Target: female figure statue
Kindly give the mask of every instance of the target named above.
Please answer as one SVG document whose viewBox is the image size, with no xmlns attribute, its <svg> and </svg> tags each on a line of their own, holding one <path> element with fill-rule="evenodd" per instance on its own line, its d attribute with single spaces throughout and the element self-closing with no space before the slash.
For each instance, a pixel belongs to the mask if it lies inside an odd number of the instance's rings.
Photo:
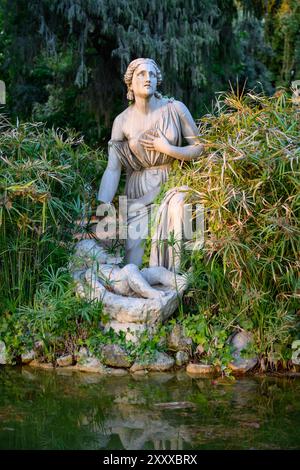
<svg viewBox="0 0 300 470">
<path fill-rule="evenodd" d="M 125 191 L 128 201 L 128 236 L 126 242 L 126 261 L 140 266 L 144 250 L 143 241 L 144 235 L 143 231 L 148 231 L 148 217 L 151 204 L 160 191 L 161 185 L 167 181 L 171 164 L 174 159 L 185 160 L 198 159 L 204 147 L 198 140 L 198 130 L 190 113 L 184 104 L 173 99 L 163 98 L 157 91 L 157 87 L 162 81 L 162 75 L 156 63 L 151 59 L 139 58 L 130 63 L 125 74 L 124 79 L 128 89 L 127 98 L 133 103 L 114 119 L 109 149 L 109 155 L 108 164 L 102 178 L 98 195 L 98 201 L 110 203 L 115 195 L 119 184 L 122 165 L 126 168 L 127 177 Z M 181 187 L 168 191 L 159 209 L 157 222 L 156 233 L 151 247 L 150 266 L 163 266 L 169 269 L 178 269 L 180 261 L 172 259 L 169 247 L 159 242 L 164 233 L 180 233 L 183 220 L 182 213 L 184 197 L 182 190 L 189 188 Z M 181 143 L 183 138 L 187 141 L 187 145 L 182 147 Z M 135 233 L 140 229 L 138 237 Z"/>
</svg>

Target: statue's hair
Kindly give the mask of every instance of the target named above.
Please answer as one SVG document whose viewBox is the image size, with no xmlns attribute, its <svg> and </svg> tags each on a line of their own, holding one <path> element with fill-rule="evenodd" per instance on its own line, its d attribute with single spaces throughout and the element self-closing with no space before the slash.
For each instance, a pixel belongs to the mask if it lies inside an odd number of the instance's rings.
<svg viewBox="0 0 300 470">
<path fill-rule="evenodd" d="M 138 66 L 145 62 L 150 62 L 154 67 L 156 72 L 157 80 L 157 86 L 159 86 L 162 82 L 162 75 L 160 70 L 158 66 L 154 60 L 149 58 L 140 58 L 133 60 L 128 66 L 126 72 L 124 76 L 124 81 L 127 86 L 127 99 L 130 101 L 134 101 L 134 94 L 132 90 L 129 89 L 131 85 L 134 72 Z M 156 90 L 155 95 L 158 98 L 162 98 L 162 95 L 158 92 Z"/>
</svg>

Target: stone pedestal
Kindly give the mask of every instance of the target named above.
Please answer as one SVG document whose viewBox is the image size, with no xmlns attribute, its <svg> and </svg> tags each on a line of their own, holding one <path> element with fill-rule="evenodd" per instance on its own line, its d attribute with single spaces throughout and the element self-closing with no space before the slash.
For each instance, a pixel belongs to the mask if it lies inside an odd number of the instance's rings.
<svg viewBox="0 0 300 470">
<path fill-rule="evenodd" d="M 159 299 L 148 299 L 142 298 L 121 296 L 109 291 L 103 287 L 102 293 L 92 292 L 90 287 L 84 281 L 76 279 L 77 285 L 76 289 L 78 294 L 83 297 L 92 299 L 96 299 L 102 302 L 104 313 L 109 316 L 109 320 L 104 326 L 106 331 L 112 328 L 117 334 L 121 331 L 126 333 L 126 339 L 132 341 L 137 341 L 139 336 L 146 330 L 150 332 L 154 332 L 157 326 L 169 318 L 175 311 L 178 308 L 179 302 L 185 290 L 184 286 L 179 286 L 177 291 L 172 289 L 168 290 L 160 286 L 151 286 L 160 290 L 166 290 L 167 294 L 163 297 Z"/>
</svg>

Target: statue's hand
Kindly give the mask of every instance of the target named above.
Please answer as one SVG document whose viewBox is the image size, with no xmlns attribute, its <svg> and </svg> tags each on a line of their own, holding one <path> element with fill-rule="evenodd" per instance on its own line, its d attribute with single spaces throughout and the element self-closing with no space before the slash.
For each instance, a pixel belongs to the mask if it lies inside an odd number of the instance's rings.
<svg viewBox="0 0 300 470">
<path fill-rule="evenodd" d="M 155 135 L 148 133 L 148 138 L 146 139 L 140 139 L 139 141 L 144 148 L 151 151 L 156 151 L 165 154 L 169 154 L 170 147 L 170 143 L 169 142 L 163 133 L 158 129 L 157 130 L 157 134 Z"/>
<path fill-rule="evenodd" d="M 98 221 L 101 220 L 103 220 L 107 218 L 113 217 L 116 212 L 116 210 L 114 204 L 111 202 L 104 202 L 98 199 L 98 206 L 96 210 L 96 214 Z"/>
</svg>

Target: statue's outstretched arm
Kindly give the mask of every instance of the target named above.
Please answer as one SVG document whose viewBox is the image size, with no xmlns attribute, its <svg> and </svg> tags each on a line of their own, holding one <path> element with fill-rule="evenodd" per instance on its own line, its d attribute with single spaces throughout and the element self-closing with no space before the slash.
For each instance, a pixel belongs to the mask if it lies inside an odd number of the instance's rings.
<svg viewBox="0 0 300 470">
<path fill-rule="evenodd" d="M 117 191 L 120 179 L 121 171 L 121 163 L 112 146 L 109 146 L 109 151 L 108 162 L 107 167 L 102 177 L 98 194 L 98 200 L 102 202 L 111 202 L 115 195 Z M 114 140 L 123 140 L 124 136 L 122 128 L 122 123 L 118 116 L 115 120 L 113 125 L 111 139 Z"/>
</svg>

